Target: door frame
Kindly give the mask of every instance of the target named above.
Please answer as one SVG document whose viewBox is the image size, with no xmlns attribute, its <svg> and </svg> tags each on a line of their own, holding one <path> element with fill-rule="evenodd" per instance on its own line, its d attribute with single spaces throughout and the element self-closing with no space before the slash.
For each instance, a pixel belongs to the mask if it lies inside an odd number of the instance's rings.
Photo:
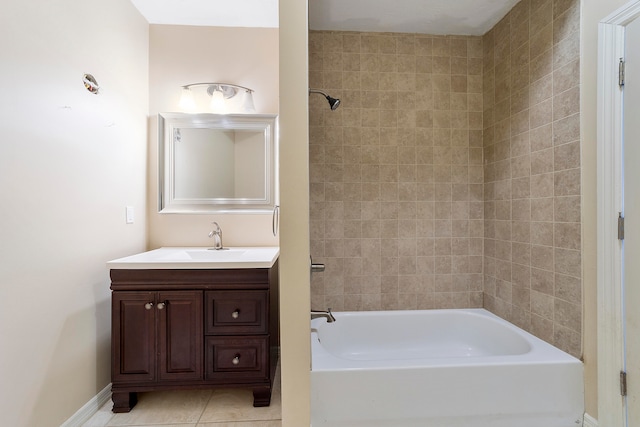
<svg viewBox="0 0 640 427">
<path fill-rule="evenodd" d="M 640 0 L 636 0 L 625 5 L 600 22 L 598 38 L 597 133 L 597 290 L 598 341 L 598 424 L 606 426 L 623 426 L 625 421 L 624 400 L 620 394 L 620 372 L 624 365 L 622 255 L 622 244 L 618 239 L 617 219 L 623 205 L 622 183 L 623 125 L 623 94 L 618 85 L 618 64 L 624 53 L 625 26 L 636 18 L 640 17 Z"/>
</svg>

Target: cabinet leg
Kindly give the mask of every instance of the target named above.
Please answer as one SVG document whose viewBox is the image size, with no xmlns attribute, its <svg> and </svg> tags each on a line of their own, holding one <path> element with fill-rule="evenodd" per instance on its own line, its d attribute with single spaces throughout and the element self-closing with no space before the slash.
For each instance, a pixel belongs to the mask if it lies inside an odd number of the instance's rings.
<svg viewBox="0 0 640 427">
<path fill-rule="evenodd" d="M 137 401 L 137 392 L 112 392 L 112 398 L 113 404 L 112 413 L 122 413 L 129 412 L 136 405 Z"/>
<path fill-rule="evenodd" d="M 254 407 L 264 407 L 270 405 L 271 395 L 271 387 L 260 387 L 258 388 L 253 388 L 254 403 L 253 404 Z"/>
</svg>

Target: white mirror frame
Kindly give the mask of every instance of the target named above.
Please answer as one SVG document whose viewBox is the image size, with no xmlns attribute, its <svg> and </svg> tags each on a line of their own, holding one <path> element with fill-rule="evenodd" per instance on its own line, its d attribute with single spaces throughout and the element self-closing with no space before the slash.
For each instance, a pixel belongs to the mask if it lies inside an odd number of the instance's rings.
<svg viewBox="0 0 640 427">
<path fill-rule="evenodd" d="M 277 203 L 276 175 L 277 171 L 276 155 L 277 147 L 276 141 L 277 135 L 277 116 L 266 114 L 245 114 L 223 115 L 203 113 L 199 114 L 177 113 L 159 113 L 158 118 L 158 209 L 160 213 L 202 214 L 219 213 L 271 213 Z M 264 198 L 249 199 L 243 198 L 176 198 L 175 193 L 174 134 L 177 129 L 198 128 L 229 130 L 246 130 L 262 132 L 264 136 L 265 174 L 265 187 Z"/>
</svg>

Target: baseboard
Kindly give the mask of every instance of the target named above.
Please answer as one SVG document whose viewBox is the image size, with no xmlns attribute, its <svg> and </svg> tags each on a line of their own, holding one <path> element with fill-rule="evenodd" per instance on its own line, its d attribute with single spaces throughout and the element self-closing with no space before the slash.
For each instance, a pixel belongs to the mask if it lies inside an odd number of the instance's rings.
<svg viewBox="0 0 640 427">
<path fill-rule="evenodd" d="M 590 414 L 585 413 L 584 416 L 584 418 L 583 427 L 598 427 L 598 421 L 589 415 Z"/>
<path fill-rule="evenodd" d="M 59 427 L 80 427 L 92 417 L 111 397 L 111 384 L 109 384 L 82 407 L 71 417 Z"/>
</svg>

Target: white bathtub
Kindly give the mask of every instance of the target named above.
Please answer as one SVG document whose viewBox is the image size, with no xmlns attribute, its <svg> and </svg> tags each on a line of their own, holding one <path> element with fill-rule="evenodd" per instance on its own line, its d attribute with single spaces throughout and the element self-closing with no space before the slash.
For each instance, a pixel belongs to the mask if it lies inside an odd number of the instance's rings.
<svg viewBox="0 0 640 427">
<path fill-rule="evenodd" d="M 583 367 L 580 361 L 483 309 L 443 310 L 334 313 L 337 322 L 327 324 L 324 318 L 312 319 L 311 419 L 313 427 L 432 427 L 581 427 L 584 412 Z"/>
</svg>

